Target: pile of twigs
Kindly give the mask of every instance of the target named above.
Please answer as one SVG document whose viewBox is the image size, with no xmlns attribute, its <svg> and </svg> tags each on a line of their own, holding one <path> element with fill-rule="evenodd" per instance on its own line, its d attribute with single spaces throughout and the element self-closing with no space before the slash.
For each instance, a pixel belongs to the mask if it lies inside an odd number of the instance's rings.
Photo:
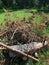
<svg viewBox="0 0 49 65">
<path fill-rule="evenodd" d="M 42 29 L 45 29 L 45 24 L 42 23 L 37 23 L 35 22 L 35 23 L 33 22 L 33 23 L 26 23 L 26 21 L 25 18 L 23 18 L 24 19 L 17 22 L 17 21 L 11 21 L 10 20 L 6 22 L 6 28 L 4 28 L 1 30 L 1 32 L 0 32 L 0 39 L 3 39 L 4 38 L 4 39 L 7 38 L 8 41 L 9 41 L 10 45 L 13 45 L 13 44 L 19 44 L 20 42 L 22 44 L 30 43 L 30 42 L 41 42 L 46 39 L 46 36 L 43 36 L 43 34 L 42 35 L 40 34 L 42 32 Z M 34 29 L 36 30 L 35 27 L 37 26 L 38 30 L 37 30 L 37 33 L 32 32 L 34 31 Z M 41 30 L 40 29 L 41 29 Z M 40 31 L 39 30 L 40 30 Z M 39 33 L 38 32 L 39 32 Z"/>
</svg>

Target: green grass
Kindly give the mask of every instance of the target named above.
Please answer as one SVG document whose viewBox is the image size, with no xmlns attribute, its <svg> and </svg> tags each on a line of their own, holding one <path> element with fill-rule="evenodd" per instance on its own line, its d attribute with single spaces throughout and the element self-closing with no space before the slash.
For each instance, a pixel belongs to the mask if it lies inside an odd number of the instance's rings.
<svg viewBox="0 0 49 65">
<path fill-rule="evenodd" d="M 10 16 L 9 19 L 14 20 L 15 19 L 15 15 L 20 19 L 22 19 L 24 17 L 29 18 L 27 17 L 31 16 L 31 13 L 26 13 L 25 10 L 19 10 L 21 11 L 17 10 L 19 11 L 14 11 L 10 12 Z M 2 13 L 0 13 L 0 22 L 6 22 L 4 21 L 6 17 L 4 12 Z"/>
<path fill-rule="evenodd" d="M 22 62 L 18 65 L 27 65 L 27 64 L 28 63 L 28 65 L 48 65 L 46 62 L 46 59 L 49 58 L 49 48 L 48 50 L 44 50 L 43 52 L 43 50 L 39 52 L 39 59 L 40 61 L 36 63 L 34 62 L 32 62 L 34 61 L 30 59 L 27 61 L 27 63 L 23 63 Z M 31 13 L 27 13 L 26 14 L 25 9 L 20 10 L 14 11 L 10 10 L 10 15 L 9 19 L 11 20 L 15 20 L 15 16 L 14 16 L 15 14 L 18 18 L 19 19 L 23 19 L 21 18 L 26 17 L 26 21 L 28 18 L 28 17 L 32 15 Z M 3 23 L 4 25 L 5 21 L 5 20 L 7 17 L 6 18 L 4 11 L 3 13 L 3 9 L 2 12 L 0 9 L 0 23 Z M 42 22 L 43 19 L 42 19 L 40 15 L 35 15 L 34 21 L 37 22 Z M 49 26 L 47 26 L 47 28 L 44 32 L 47 34 L 49 34 Z M 43 59 L 41 56 L 43 53 L 45 57 Z M 34 12 L 38 11 L 35 9 L 30 9 L 33 10 Z M 48 15 L 49 15 L 49 14 L 45 14 Z M 17 64 L 16 63 L 16 65 L 17 65 Z"/>
<path fill-rule="evenodd" d="M 26 11 L 25 13 L 26 9 L 16 10 L 17 11 L 8 9 L 6 9 L 10 11 L 10 15 L 9 18 L 10 20 L 14 20 L 15 18 L 15 14 L 18 18 L 19 19 L 23 19 L 21 18 L 26 17 L 26 21 L 28 18 L 29 17 L 33 14 L 29 13 L 26 13 Z M 4 15 L 7 14 L 2 10 L 0 10 L 0 22 L 4 23 L 5 22 L 5 18 L 8 18 Z M 38 10 L 35 9 L 29 9 L 35 12 Z"/>
</svg>

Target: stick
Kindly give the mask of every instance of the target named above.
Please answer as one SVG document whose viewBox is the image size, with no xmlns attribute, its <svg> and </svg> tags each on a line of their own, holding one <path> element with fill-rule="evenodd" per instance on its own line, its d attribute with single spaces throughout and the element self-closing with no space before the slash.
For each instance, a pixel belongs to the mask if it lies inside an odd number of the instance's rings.
<svg viewBox="0 0 49 65">
<path fill-rule="evenodd" d="M 11 41 L 13 39 L 14 35 L 18 29 L 19 28 L 15 29 L 11 38 Z"/>
<path fill-rule="evenodd" d="M 35 60 L 35 61 L 39 61 L 39 60 L 32 56 L 20 51 L 16 49 L 16 50 L 13 48 L 9 48 L 11 47 L 4 44 L 1 42 L 0 41 L 0 45 L 8 49 L 17 53 L 19 53 L 27 57 Z"/>
</svg>

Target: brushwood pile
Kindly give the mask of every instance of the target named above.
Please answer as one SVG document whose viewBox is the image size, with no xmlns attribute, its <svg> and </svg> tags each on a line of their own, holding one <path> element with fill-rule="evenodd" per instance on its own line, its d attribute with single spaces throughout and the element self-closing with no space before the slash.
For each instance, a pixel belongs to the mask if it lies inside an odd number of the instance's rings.
<svg viewBox="0 0 49 65">
<path fill-rule="evenodd" d="M 6 18 L 6 23 L 4 25 L 6 26 L 3 27 L 1 22 L 0 27 L 0 40 L 5 42 L 5 41 L 9 43 L 6 45 L 14 45 L 23 44 L 27 44 L 31 42 L 43 42 L 44 40 L 48 40 L 47 34 L 46 36 L 43 32 L 47 29 L 46 28 L 47 23 L 49 26 L 48 21 L 49 21 L 47 16 L 45 21 L 44 19 L 44 22 L 40 23 L 38 22 L 34 22 L 33 19 L 35 18 L 35 14 L 40 14 L 38 13 L 34 13 L 33 11 L 32 16 L 28 17 L 28 21 L 27 23 L 25 16 L 23 19 L 19 20 L 18 21 L 16 17 L 16 20 L 13 20 L 13 21 L 9 19 L 7 19 Z M 10 13 L 4 9 L 5 13 L 6 11 L 6 16 L 9 16 L 7 18 L 10 16 Z M 42 16 L 44 15 L 43 12 L 39 15 L 43 15 Z"/>
<path fill-rule="evenodd" d="M 40 24 L 40 23 L 37 23 L 35 22 L 35 23 L 33 22 L 32 23 L 27 23 L 26 20 L 24 20 L 25 18 L 23 18 L 24 19 L 17 22 L 17 21 L 12 21 L 10 20 L 6 22 L 5 26 L 6 25 L 6 27 L 5 28 L 2 28 L 0 29 L 1 32 L 0 32 L 0 38 L 2 41 L 3 39 L 7 39 L 9 43 L 9 45 L 15 45 L 16 44 L 17 45 L 17 44 L 26 44 L 26 43 L 30 43 L 30 42 L 42 42 L 43 40 L 46 40 L 47 37 L 43 35 L 43 33 L 41 33 L 43 30 L 42 29 L 45 29 L 45 24 L 43 23 Z M 34 33 L 34 30 L 37 29 L 37 31 Z M 35 28 L 35 27 L 37 27 Z M 38 29 L 37 28 L 38 28 Z M 37 33 L 36 33 L 37 32 Z"/>
</svg>

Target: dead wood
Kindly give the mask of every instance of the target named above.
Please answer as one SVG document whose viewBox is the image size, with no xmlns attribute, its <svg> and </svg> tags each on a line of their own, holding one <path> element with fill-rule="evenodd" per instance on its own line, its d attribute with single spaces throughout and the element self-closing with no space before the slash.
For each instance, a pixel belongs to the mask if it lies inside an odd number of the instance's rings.
<svg viewBox="0 0 49 65">
<path fill-rule="evenodd" d="M 8 49 L 17 53 L 19 53 L 27 57 L 35 60 L 35 61 L 39 61 L 39 60 L 30 55 L 25 53 L 21 51 L 16 49 L 16 51 L 13 47 L 12 49 L 11 47 L 4 44 L 0 42 L 0 45 Z"/>
<path fill-rule="evenodd" d="M 32 42 L 28 44 L 17 45 L 9 46 L 10 47 L 16 50 L 16 49 L 21 51 L 24 52 L 28 52 L 32 50 L 33 51 L 37 51 L 35 50 L 40 49 L 45 46 L 49 44 L 48 43 L 46 40 L 45 43 L 37 42 Z M 4 46 L 3 47 L 3 49 L 5 49 Z M 2 47 L 0 47 L 1 48 L 2 50 Z M 1 42 L 0 41 L 0 43 L 1 43 Z"/>
<path fill-rule="evenodd" d="M 35 61 L 39 61 L 39 60 L 30 55 L 29 54 L 30 51 L 33 51 L 31 52 L 38 50 L 36 49 L 41 49 L 42 47 L 47 45 L 48 43 L 46 40 L 43 46 L 43 43 L 38 42 L 37 44 L 37 42 L 33 42 L 28 44 L 19 45 L 9 46 L 6 45 L 1 42 L 0 43 L 1 46 L 3 46 L 2 50 L 5 49 L 3 50 L 8 49 L 17 53 L 19 53 L 27 57 L 35 60 Z M 5 48 L 4 49 L 4 47 L 5 47 Z M 28 53 L 28 54 L 27 55 L 27 53 Z"/>
</svg>

